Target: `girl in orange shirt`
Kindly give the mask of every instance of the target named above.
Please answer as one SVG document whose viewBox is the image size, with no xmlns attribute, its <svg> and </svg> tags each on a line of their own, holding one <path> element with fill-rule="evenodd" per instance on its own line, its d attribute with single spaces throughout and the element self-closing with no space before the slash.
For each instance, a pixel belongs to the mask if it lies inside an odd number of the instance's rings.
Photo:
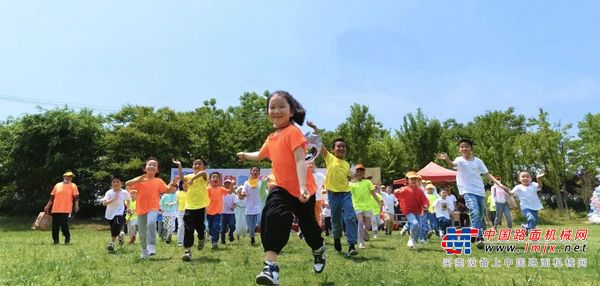
<svg viewBox="0 0 600 286">
<path fill-rule="evenodd" d="M 138 222 L 139 238 L 141 249 L 141 258 L 144 259 L 156 254 L 156 222 L 159 210 L 160 193 L 171 193 L 175 191 L 178 181 L 172 182 L 169 186 L 158 176 L 159 166 L 157 159 L 151 157 L 146 161 L 144 170 L 145 174 L 132 179 L 126 182 L 126 186 L 131 188 L 137 190 L 137 200 L 135 213 L 138 215 Z"/>
<path fill-rule="evenodd" d="M 294 123 L 303 124 L 306 113 L 303 107 L 288 92 L 282 91 L 276 91 L 267 98 L 267 113 L 270 121 L 276 129 L 266 140 L 260 151 L 250 153 L 242 152 L 237 153 L 238 158 L 245 160 L 261 160 L 267 158 L 271 160 L 274 179 L 261 216 L 261 239 L 265 253 L 265 265 L 262 271 L 256 277 L 256 283 L 263 285 L 279 285 L 279 268 L 277 264 L 277 257 L 282 248 L 287 244 L 294 215 L 298 218 L 299 225 L 302 230 L 307 244 L 311 247 L 314 258 L 314 270 L 317 274 L 322 272 L 326 262 L 324 253 L 326 248 L 321 235 L 321 229 L 316 221 L 314 212 L 316 184 L 312 173 L 308 172 L 305 160 L 306 148 L 306 140 L 300 130 Z"/>
</svg>

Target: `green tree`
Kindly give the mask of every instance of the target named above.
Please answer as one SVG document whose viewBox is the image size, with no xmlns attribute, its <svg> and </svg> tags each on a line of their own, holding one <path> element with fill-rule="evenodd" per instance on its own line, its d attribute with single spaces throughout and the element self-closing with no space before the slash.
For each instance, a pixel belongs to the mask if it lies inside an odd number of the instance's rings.
<svg viewBox="0 0 600 286">
<path fill-rule="evenodd" d="M 441 123 L 435 119 L 430 119 L 425 116 L 420 108 L 414 116 L 412 113 L 406 114 L 403 118 L 403 123 L 400 129 L 397 133 L 397 136 L 402 143 L 406 150 L 406 155 L 408 163 L 408 168 L 414 170 L 419 170 L 435 159 L 435 155 L 439 150 L 439 142 L 443 132 Z"/>
<path fill-rule="evenodd" d="M 5 167 L 5 176 L 11 178 L 7 185 L 3 187 L 2 209 L 17 213 L 29 213 L 41 210 L 48 199 L 50 191 L 55 183 L 62 180 L 62 174 L 67 170 L 73 170 L 77 176 L 75 181 L 80 187 L 80 199 L 83 212 L 88 207 L 94 204 L 96 191 L 99 186 L 92 176 L 97 168 L 102 150 L 102 141 L 106 133 L 103 125 L 105 118 L 95 115 L 89 110 L 82 110 L 76 113 L 69 109 L 64 108 L 47 111 L 39 114 L 27 115 L 11 124 L 12 133 L 6 142 L 11 146 L 3 145 L 3 149 L 8 151 L 10 158 Z"/>
<path fill-rule="evenodd" d="M 369 143 L 373 141 L 373 140 L 378 141 L 382 139 L 385 133 L 381 123 L 377 121 L 373 115 L 369 112 L 369 109 L 366 105 L 354 104 L 351 107 L 351 112 L 349 117 L 341 124 L 337 128 L 335 133 L 346 140 L 348 146 L 347 155 L 347 161 L 355 163 L 361 163 L 367 166 L 374 166 L 373 163 L 369 157 Z M 330 144 L 332 141 L 326 141 L 325 144 Z"/>
</svg>

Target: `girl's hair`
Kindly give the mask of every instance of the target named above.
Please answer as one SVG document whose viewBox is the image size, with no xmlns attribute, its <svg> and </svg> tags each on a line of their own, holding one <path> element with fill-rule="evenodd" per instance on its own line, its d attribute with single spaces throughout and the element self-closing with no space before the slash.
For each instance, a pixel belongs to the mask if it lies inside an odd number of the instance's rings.
<svg viewBox="0 0 600 286">
<path fill-rule="evenodd" d="M 211 172 L 209 176 L 209 179 L 214 175 L 216 174 L 219 178 L 220 180 L 221 177 L 219 172 L 213 171 L 215 172 Z"/>
<path fill-rule="evenodd" d="M 194 159 L 194 162 L 199 161 L 201 161 L 206 168 L 207 164 L 206 160 L 202 157 L 197 157 L 199 158 Z"/>
<path fill-rule="evenodd" d="M 112 176 L 111 181 L 111 182 L 115 180 L 117 180 L 122 181 L 120 177 L 115 175 L 116 176 Z"/>
<path fill-rule="evenodd" d="M 261 170 L 259 166 L 253 166 L 253 168 L 252 166 L 250 170 L 252 171 L 253 169 L 257 169 L 260 173 L 260 169 Z"/>
<path fill-rule="evenodd" d="M 520 177 L 521 173 L 525 173 L 524 172 L 529 174 L 530 177 L 532 177 L 532 173 L 528 170 L 521 170 L 520 172 L 519 170 L 517 177 Z"/>
<path fill-rule="evenodd" d="M 336 143 L 339 142 L 343 142 L 346 146 L 347 149 L 348 147 L 348 145 L 343 138 L 339 137 L 341 138 L 338 138 L 334 139 L 331 147 L 332 149 L 335 148 Z"/>
<path fill-rule="evenodd" d="M 293 115 L 289 120 L 296 123 L 299 125 L 303 125 L 306 115 L 306 111 L 298 101 L 288 92 L 279 90 L 271 93 L 267 99 L 267 114 L 269 109 L 269 103 L 272 97 L 278 95 L 284 97 L 287 101 L 290 106 L 290 110 Z"/>
<path fill-rule="evenodd" d="M 157 170 L 155 176 L 156 177 L 160 176 L 159 175 L 159 173 L 158 169 L 160 165 L 158 159 L 152 156 L 148 157 L 144 163 L 142 170 L 145 171 L 146 166 L 149 161 L 156 161 L 157 163 Z"/>
</svg>

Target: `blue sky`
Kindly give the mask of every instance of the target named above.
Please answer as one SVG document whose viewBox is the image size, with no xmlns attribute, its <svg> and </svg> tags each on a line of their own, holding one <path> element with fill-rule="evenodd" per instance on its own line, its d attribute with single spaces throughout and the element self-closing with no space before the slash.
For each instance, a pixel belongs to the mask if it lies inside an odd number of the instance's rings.
<svg viewBox="0 0 600 286">
<path fill-rule="evenodd" d="M 327 129 L 334 128 L 345 120 L 353 103 L 365 104 L 386 129 L 398 129 L 403 115 L 420 107 L 428 116 L 444 120 L 450 118 L 465 122 L 489 110 L 503 110 L 512 105 L 518 113 L 534 117 L 540 107 L 551 113 L 551 121 L 576 124 L 588 112 L 597 113 L 600 105 L 600 20 L 600 2 L 592 1 L 200 1 L 3 1 L 0 7 L 0 119 L 36 112 L 36 104 L 7 101 L 4 96 L 118 108 L 125 104 L 168 106 L 178 111 L 192 110 L 208 98 L 216 98 L 220 107 L 237 105 L 242 92 L 284 89 L 295 95 L 308 111 L 308 117 Z"/>
</svg>

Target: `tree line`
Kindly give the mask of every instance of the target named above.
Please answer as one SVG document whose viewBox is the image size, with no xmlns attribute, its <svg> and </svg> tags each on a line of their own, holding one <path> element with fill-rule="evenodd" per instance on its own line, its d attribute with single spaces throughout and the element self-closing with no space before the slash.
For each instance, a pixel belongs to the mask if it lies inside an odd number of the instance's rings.
<svg viewBox="0 0 600 286">
<path fill-rule="evenodd" d="M 151 156 L 157 157 L 163 172 L 161 176 L 167 181 L 172 158 L 179 158 L 185 166 L 191 166 L 193 158 L 200 156 L 206 159 L 211 168 L 249 168 L 251 163 L 235 159 L 235 152 L 258 150 L 272 129 L 266 115 L 266 99 L 269 92 L 260 93 L 248 92 L 240 96 L 239 105 L 222 109 L 217 107 L 215 98 L 208 100 L 192 111 L 178 112 L 166 107 L 156 109 L 149 106 L 124 105 L 118 112 L 106 115 L 95 114 L 92 110 L 85 109 L 78 111 L 65 107 L 8 119 L 0 124 L 0 212 L 4 214 L 32 213 L 40 210 L 47 200 L 53 184 L 61 180 L 64 170 L 74 170 L 79 188 L 83 215 L 92 215 L 101 210 L 94 201 L 109 188 L 109 180 L 114 174 L 126 179 L 141 174 L 144 160 Z M 546 111 L 540 110 L 537 116 L 530 118 L 515 113 L 513 107 L 502 111 L 489 111 L 464 124 L 452 119 L 442 121 L 428 116 L 421 110 L 404 115 L 393 130 L 385 129 L 369 111 L 368 106 L 356 103 L 350 106 L 350 115 L 335 130 L 326 130 L 323 134 L 324 143 L 329 144 L 335 137 L 344 137 L 348 143 L 348 162 L 381 167 L 383 183 L 389 184 L 409 170 L 418 170 L 435 159 L 436 152 L 447 152 L 451 157 L 458 156 L 457 139 L 468 137 L 475 141 L 474 154 L 483 160 L 492 174 L 501 176 L 503 182 L 509 186 L 514 185 L 517 172 L 523 169 L 546 173 L 545 188 L 547 203 L 563 212 L 567 207 L 583 209 L 587 206 L 596 182 L 596 175 L 600 166 L 600 114 L 586 114 L 578 124 L 577 137 L 568 136 L 573 126 L 550 122 Z M 269 167 L 269 162 L 261 162 L 262 167 Z M 324 166 L 320 158 L 316 164 Z"/>
</svg>

